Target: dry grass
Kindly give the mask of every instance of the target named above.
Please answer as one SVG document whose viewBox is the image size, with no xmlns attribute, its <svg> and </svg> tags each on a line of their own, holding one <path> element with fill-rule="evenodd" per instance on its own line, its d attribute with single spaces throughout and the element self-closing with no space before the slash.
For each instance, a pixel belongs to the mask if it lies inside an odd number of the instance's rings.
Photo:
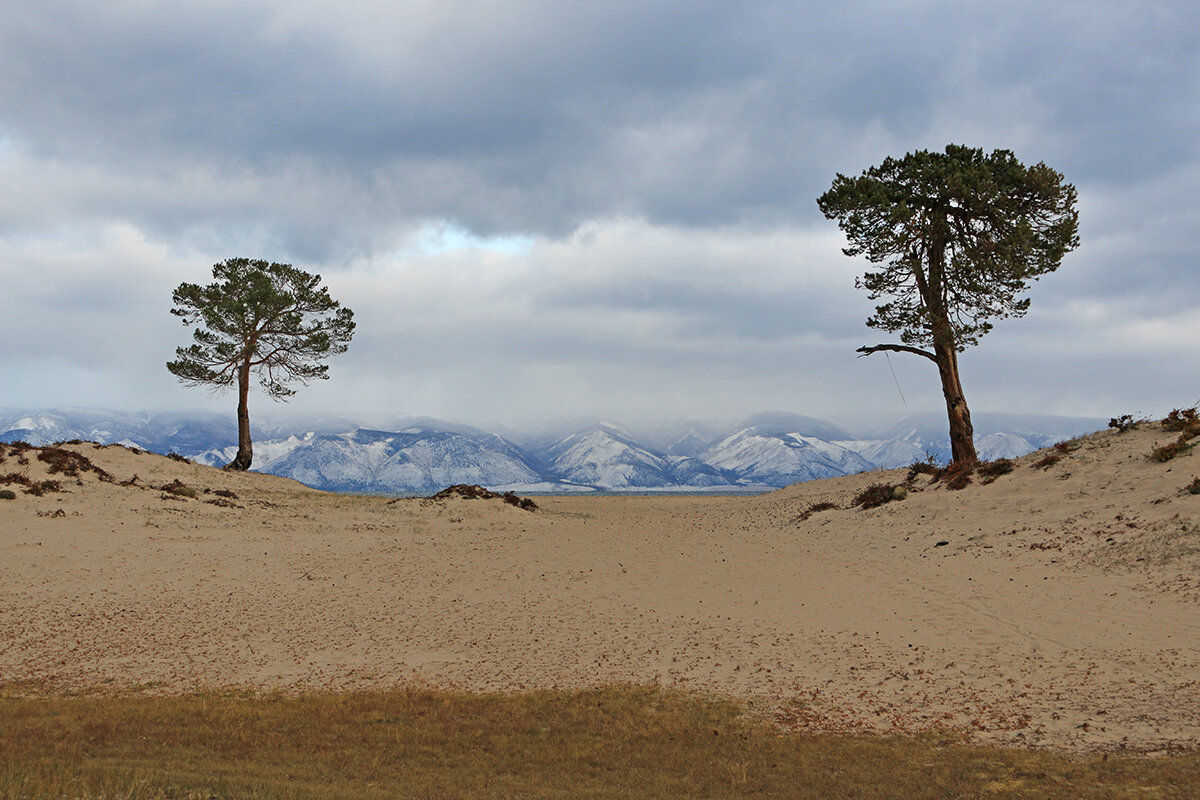
<svg viewBox="0 0 1200 800">
<path fill-rule="evenodd" d="M 989 797 L 1024 798 L 1191 798 L 1200 782 L 1200 754 L 1190 753 L 1156 759 L 1098 756 L 1079 759 L 1051 753 L 961 746 L 952 737 L 898 738 L 843 737 L 785 734 L 764 722 L 750 722 L 733 703 L 665 690 L 623 687 L 569 693 L 549 692 L 503 695 L 476 695 L 410 690 L 371 693 L 258 697 L 206 695 L 166 698 L 141 695 L 46 697 L 0 696 L 0 797 L 150 798 L 663 798 L 667 797 L 910 798 Z"/>
</svg>

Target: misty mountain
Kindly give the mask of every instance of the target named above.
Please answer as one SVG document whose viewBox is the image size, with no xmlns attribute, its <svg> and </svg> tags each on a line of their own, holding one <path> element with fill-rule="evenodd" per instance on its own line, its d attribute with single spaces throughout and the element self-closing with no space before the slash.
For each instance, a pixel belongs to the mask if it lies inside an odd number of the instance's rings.
<svg viewBox="0 0 1200 800">
<path fill-rule="evenodd" d="M 702 460 L 685 457 L 671 457 L 633 441 L 625 432 L 603 425 L 594 426 L 568 434 L 539 453 L 549 474 L 561 480 L 607 489 L 648 489 L 727 486 L 735 484 Z"/>
<path fill-rule="evenodd" d="M 945 418 L 935 414 L 912 415 L 859 436 L 826 420 L 789 413 L 756 414 L 734 423 L 699 420 L 678 421 L 635 432 L 613 423 L 587 418 L 560 423 L 524 438 L 503 436 L 466 425 L 429 418 L 397 417 L 383 420 L 385 428 L 371 427 L 345 417 L 305 417 L 291 422 L 267 419 L 253 428 L 255 470 L 290 477 L 315 488 L 333 491 L 375 493 L 432 493 L 457 482 L 521 491 L 719 491 L 758 490 L 808 480 L 905 465 L 930 457 L 943 462 L 950 456 Z M 236 428 L 232 415 L 190 412 L 144 414 L 77 409 L 0 413 L 0 441 L 24 440 L 37 445 L 72 439 L 122 444 L 161 453 L 175 452 L 212 467 L 229 463 L 236 451 Z M 978 414 L 975 419 L 977 449 L 983 459 L 1012 457 L 1105 427 L 1103 420 L 1029 415 Z"/>
</svg>

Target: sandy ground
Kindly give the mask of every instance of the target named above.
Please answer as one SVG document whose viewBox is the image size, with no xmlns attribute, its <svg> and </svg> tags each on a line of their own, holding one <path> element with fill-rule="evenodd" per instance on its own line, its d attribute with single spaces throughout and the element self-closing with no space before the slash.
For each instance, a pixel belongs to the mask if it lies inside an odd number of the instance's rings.
<svg viewBox="0 0 1200 800">
<path fill-rule="evenodd" d="M 535 513 L 492 500 L 396 500 L 323 494 L 272 476 L 232 474 L 113 446 L 70 445 L 113 477 L 48 475 L 35 449 L 21 455 L 0 446 L 0 472 L 63 480 L 63 491 L 0 500 L 0 680 L 10 691 L 114 688 L 173 693 L 216 688 L 340 690 L 414 683 L 482 690 L 582 687 L 611 682 L 653 683 L 738 696 L 783 725 L 811 730 L 960 731 L 975 740 L 1083 750 L 1104 748 L 1149 751 L 1200 746 L 1200 497 L 1183 490 L 1200 471 L 1197 454 L 1155 464 L 1146 454 L 1177 436 L 1147 422 L 1129 433 L 1101 432 L 1045 470 L 1034 465 L 1046 452 L 1020 459 L 1014 472 L 955 492 L 922 477 L 906 499 L 869 510 L 844 506 L 869 483 L 902 483 L 905 471 L 881 472 L 798 485 L 757 497 L 547 497 Z M 155 489 L 174 479 L 199 491 L 193 499 Z M 838 502 L 839 509 L 801 516 L 816 501 Z"/>
</svg>

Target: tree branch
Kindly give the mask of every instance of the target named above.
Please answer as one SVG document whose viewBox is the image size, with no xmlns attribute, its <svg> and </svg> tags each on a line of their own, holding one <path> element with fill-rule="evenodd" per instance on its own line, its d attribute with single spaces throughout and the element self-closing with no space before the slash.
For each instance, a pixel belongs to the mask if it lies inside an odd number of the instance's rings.
<svg viewBox="0 0 1200 800">
<path fill-rule="evenodd" d="M 860 353 L 860 358 L 881 351 L 905 352 L 910 353 L 924 357 L 936 362 L 936 358 L 933 353 L 917 348 L 905 345 L 891 344 L 880 344 L 872 347 L 862 346 L 855 351 Z"/>
</svg>

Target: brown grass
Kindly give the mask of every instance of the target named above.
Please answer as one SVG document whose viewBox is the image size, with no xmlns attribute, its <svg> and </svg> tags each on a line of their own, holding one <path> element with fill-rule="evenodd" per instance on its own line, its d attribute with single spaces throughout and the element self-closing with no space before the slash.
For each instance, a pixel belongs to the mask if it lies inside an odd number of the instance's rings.
<svg viewBox="0 0 1200 800">
<path fill-rule="evenodd" d="M 1050 453 L 1042 458 L 1034 462 L 1033 467 L 1045 470 L 1058 463 L 1062 460 L 1062 456 L 1057 453 Z"/>
<path fill-rule="evenodd" d="M 881 506 L 895 500 L 895 486 L 877 483 L 867 487 L 857 494 L 851 502 L 851 507 L 860 506 L 864 509 L 869 509 Z"/>
<path fill-rule="evenodd" d="M 1009 459 L 996 459 L 998 460 L 987 462 L 979 462 L 976 466 L 976 473 L 983 479 L 982 483 L 987 484 L 993 482 L 1000 476 L 1011 473 L 1015 468 L 1015 463 Z"/>
<path fill-rule="evenodd" d="M 819 736 L 785 733 L 770 723 L 751 721 L 731 702 L 660 689 L 617 687 L 585 691 L 482 695 L 410 690 L 368 693 L 251 697 L 223 694 L 168 698 L 147 696 L 0 697 L 0 797 L 157 798 L 684 798 L 943 798 L 954 797 L 1191 798 L 1200 782 L 1200 753 L 1178 754 L 1153 760 L 1130 756 L 1073 758 L 1047 752 L 966 747 L 949 735 L 912 738 Z"/>
</svg>

